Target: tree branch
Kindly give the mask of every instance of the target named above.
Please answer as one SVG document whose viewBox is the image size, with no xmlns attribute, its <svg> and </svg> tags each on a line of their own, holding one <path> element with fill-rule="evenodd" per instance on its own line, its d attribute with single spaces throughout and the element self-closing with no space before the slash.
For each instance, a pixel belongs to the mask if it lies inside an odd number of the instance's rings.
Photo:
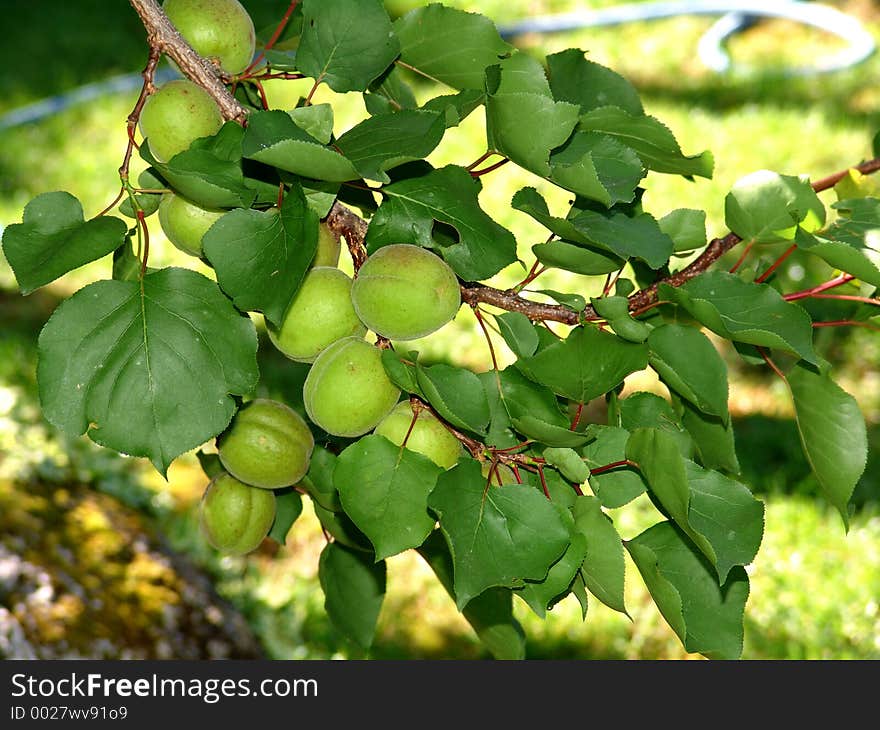
<svg viewBox="0 0 880 730">
<path fill-rule="evenodd" d="M 167 55 L 186 77 L 206 90 L 218 105 L 224 120 L 233 120 L 243 125 L 246 123 L 248 111 L 229 92 L 223 82 L 221 70 L 196 53 L 180 34 L 169 20 L 156 0 L 129 0 L 132 6 L 138 14 L 147 32 L 148 43 L 151 48 Z"/>
</svg>

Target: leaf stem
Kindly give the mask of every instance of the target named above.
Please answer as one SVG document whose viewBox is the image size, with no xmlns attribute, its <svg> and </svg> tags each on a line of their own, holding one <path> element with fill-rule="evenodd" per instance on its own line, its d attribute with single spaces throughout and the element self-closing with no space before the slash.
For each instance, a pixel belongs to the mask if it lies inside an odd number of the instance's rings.
<svg viewBox="0 0 880 730">
<path fill-rule="evenodd" d="M 797 246 L 793 243 L 789 248 L 778 257 L 768 268 L 768 269 L 755 279 L 755 283 L 764 283 L 782 263 L 797 250 Z"/>
</svg>

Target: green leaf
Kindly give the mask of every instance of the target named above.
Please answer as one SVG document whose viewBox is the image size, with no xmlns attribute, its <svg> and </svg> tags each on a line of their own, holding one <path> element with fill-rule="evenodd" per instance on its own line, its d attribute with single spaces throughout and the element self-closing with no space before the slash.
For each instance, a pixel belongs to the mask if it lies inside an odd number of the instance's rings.
<svg viewBox="0 0 880 730">
<path fill-rule="evenodd" d="M 383 365 L 391 381 L 404 391 L 425 398 L 418 381 L 417 373 L 418 367 L 412 363 L 416 363 L 418 353 L 399 353 L 391 348 L 381 352 Z"/>
<path fill-rule="evenodd" d="M 589 477 L 589 485 L 604 507 L 611 509 L 620 507 L 630 502 L 646 491 L 647 485 L 638 470 L 628 466 L 621 467 Z M 580 450 L 586 464 L 591 470 L 626 460 L 626 445 L 630 434 L 626 429 L 614 426 L 591 425 L 589 433 L 596 437 Z"/>
<path fill-rule="evenodd" d="M 834 268 L 851 274 L 862 281 L 876 287 L 880 287 L 880 270 L 874 260 L 880 259 L 880 254 L 868 245 L 868 239 L 862 240 L 859 245 L 854 245 L 848 241 L 840 241 L 829 239 L 827 233 L 820 236 L 809 234 L 799 229 L 795 237 L 794 242 L 800 249 L 818 257 Z"/>
<path fill-rule="evenodd" d="M 335 150 L 323 144 L 299 127 L 285 111 L 252 112 L 242 143 L 242 153 L 245 158 L 253 159 L 289 172 L 305 177 L 334 182 L 342 182 L 360 178 L 350 160 Z"/>
<path fill-rule="evenodd" d="M 341 136 L 335 145 L 351 162 L 361 177 L 386 183 L 391 181 L 385 171 L 404 163 L 424 158 L 437 146 L 443 137 L 446 128 L 444 120 L 439 113 L 415 110 L 405 110 L 399 112 L 377 115 L 363 121 Z"/>
<path fill-rule="evenodd" d="M 564 597 L 583 564 L 587 549 L 587 538 L 578 532 L 571 535 L 571 541 L 563 554 L 550 568 L 545 578 L 539 581 L 526 581 L 523 587 L 514 589 L 516 594 L 531 608 L 538 617 L 545 618 L 547 610 L 551 609 L 560 600 Z M 566 514 L 564 519 L 568 522 L 572 522 L 571 514 Z"/>
<path fill-rule="evenodd" d="M 632 217 L 620 212 L 601 214 L 591 210 L 574 211 L 571 217 L 564 219 L 550 215 L 546 202 L 534 188 L 526 187 L 517 192 L 511 202 L 512 207 L 528 214 L 561 238 L 581 246 L 598 247 L 622 258 L 639 257 L 655 269 L 667 262 L 673 251 L 672 239 L 662 232 L 656 220 L 648 214 L 643 213 Z M 548 244 L 540 244 L 532 249 L 540 249 L 544 256 L 552 255 L 560 243 L 563 247 L 559 254 L 573 257 L 584 268 L 594 268 L 595 272 L 581 271 L 576 273 L 605 273 L 622 268 L 621 258 L 609 258 L 593 251 L 587 251 L 579 260 L 571 245 L 556 241 Z"/>
<path fill-rule="evenodd" d="M 429 402 L 445 420 L 455 426 L 480 434 L 484 434 L 490 419 L 489 407 L 483 387 L 475 373 L 467 369 L 454 367 L 443 363 L 427 367 L 418 367 L 417 372 L 417 383 Z"/>
<path fill-rule="evenodd" d="M 375 549 L 376 559 L 380 560 L 421 544 L 434 527 L 435 520 L 427 511 L 427 497 L 434 487 L 441 468 L 422 455 L 395 445 L 380 435 L 368 435 L 346 448 L 338 457 L 334 474 L 334 482 L 345 510 L 357 527 L 369 538 Z"/>
<path fill-rule="evenodd" d="M 328 103 L 321 104 L 311 104 L 307 106 L 301 106 L 287 112 L 296 125 L 321 144 L 329 144 L 333 135 L 334 115 L 332 106 Z"/>
<path fill-rule="evenodd" d="M 488 588 L 499 586 L 512 587 L 522 585 L 523 580 L 541 580 L 547 575 L 550 565 L 562 555 L 570 541 L 570 533 L 556 508 L 541 492 L 528 485 L 487 486 L 476 460 L 467 460 L 441 474 L 428 500 L 429 507 L 437 513 L 454 562 L 454 593 L 460 610 L 473 598 Z"/>
<path fill-rule="evenodd" d="M 549 465 L 556 467 L 564 477 L 575 484 L 581 484 L 586 483 L 590 475 L 590 471 L 583 459 L 573 448 L 547 447 L 543 452 L 543 457 Z"/>
<path fill-rule="evenodd" d="M 472 89 L 465 89 L 457 94 L 449 95 L 442 95 L 434 98 L 425 103 L 421 108 L 427 111 L 435 111 L 442 114 L 447 128 L 458 126 L 462 122 L 477 108 L 485 103 L 485 92 Z"/>
<path fill-rule="evenodd" d="M 686 401 L 681 400 L 681 422 L 692 438 L 699 460 L 705 468 L 727 471 L 737 474 L 741 471 L 735 448 L 733 421 L 729 419 L 726 424 L 719 418 L 703 413 Z"/>
<path fill-rule="evenodd" d="M 551 390 L 528 379 L 514 366 L 510 366 L 498 374 L 501 385 L 501 398 L 514 428 L 525 437 L 534 439 L 545 445 L 553 447 L 578 447 L 588 439 L 587 435 L 569 430 L 570 422 L 560 409 L 557 398 Z"/>
<path fill-rule="evenodd" d="M 600 330 L 594 326 L 581 326 L 573 329 L 565 340 L 561 340 L 538 352 L 534 357 L 518 359 L 516 366 L 529 378 L 548 387 L 556 393 L 579 403 L 585 403 L 619 385 L 629 374 L 644 369 L 647 364 L 648 349 L 646 345 L 629 343 L 614 335 Z"/>
<path fill-rule="evenodd" d="M 571 309 L 576 312 L 583 312 L 586 307 L 586 299 L 581 295 L 577 294 L 573 294 L 546 289 L 535 290 L 536 293 L 543 294 L 553 299 L 558 303 Z"/>
<path fill-rule="evenodd" d="M 144 276 L 143 283 L 107 280 L 90 284 L 59 305 L 40 334 L 37 375 L 43 412 L 51 423 L 72 436 L 87 433 L 98 444 L 134 456 L 147 456 L 163 475 L 175 457 L 208 441 L 226 428 L 236 408 L 231 395 L 247 395 L 258 382 L 256 330 L 251 320 L 239 314 L 211 280 L 191 270 L 168 268 Z"/>
<path fill-rule="evenodd" d="M 422 74 L 457 89 L 484 89 L 484 69 L 513 51 L 513 47 L 502 40 L 491 20 L 484 16 L 433 3 L 425 7 L 417 8 L 395 21 L 394 30 L 400 42 L 402 61 L 418 70 Z"/>
<path fill-rule="evenodd" d="M 646 173 L 642 162 L 633 150 L 612 137 L 592 132 L 576 132 L 565 144 L 551 155 L 550 161 L 551 171 L 550 179 L 564 188 L 609 207 L 619 202 L 630 202 L 634 199 L 636 186 Z"/>
<path fill-rule="evenodd" d="M 375 636 L 376 625 L 386 591 L 386 566 L 384 561 L 374 563 L 368 555 L 331 542 L 323 549 L 319 561 L 319 580 L 325 596 L 325 610 L 335 628 L 345 636 L 363 649 L 369 649 Z"/>
<path fill-rule="evenodd" d="M 318 502 L 313 502 L 313 509 L 320 522 L 322 529 L 332 537 L 335 542 L 356 551 L 368 554 L 372 560 L 373 552 L 369 539 L 361 533 L 348 516 L 343 512 L 337 512 L 326 509 Z"/>
<path fill-rule="evenodd" d="M 826 496 L 839 512 L 848 530 L 849 522 L 848 503 L 855 487 L 865 468 L 867 460 L 867 439 L 865 421 L 857 401 L 826 375 L 821 375 L 799 362 L 786 377 L 793 400 L 798 428 L 804 453 Z"/>
<path fill-rule="evenodd" d="M 839 217 L 823 231 L 823 236 L 827 238 L 845 243 L 857 248 L 869 248 L 872 258 L 876 243 L 877 231 L 880 231 L 880 200 L 875 196 L 866 198 L 841 200 L 831 206 L 839 213 Z"/>
<path fill-rule="evenodd" d="M 798 305 L 784 300 L 777 290 L 766 284 L 749 283 L 730 273 L 710 270 L 678 287 L 660 284 L 659 297 L 678 303 L 704 326 L 724 338 L 752 345 L 784 349 L 795 353 L 812 364 L 820 364 L 812 345 L 812 322 L 805 310 Z"/>
<path fill-rule="evenodd" d="M 296 55 L 297 68 L 304 74 L 320 82 L 325 82 L 335 92 L 365 91 L 371 82 L 383 73 L 399 54 L 400 45 L 393 31 L 391 22 L 381 0 L 303 0 L 303 29 Z"/>
<path fill-rule="evenodd" d="M 307 475 L 302 485 L 307 491 L 314 502 L 326 509 L 335 512 L 342 512 L 342 507 L 333 477 L 338 456 L 319 445 L 315 445 L 310 460 Z"/>
<path fill-rule="evenodd" d="M 587 276 L 607 274 L 621 269 L 626 264 L 624 260 L 610 254 L 557 240 L 549 243 L 536 244 L 532 246 L 532 252 L 542 265 L 552 268 L 556 268 Z"/>
<path fill-rule="evenodd" d="M 600 64 L 587 60 L 583 51 L 576 49 L 567 50 L 547 56 L 551 90 L 555 99 L 578 104 L 582 114 L 598 107 L 613 106 L 620 107 L 632 115 L 642 115 L 643 107 L 637 91 L 628 80 L 614 71 Z"/>
<path fill-rule="evenodd" d="M 490 413 L 490 420 L 484 442 L 487 446 L 493 446 L 497 448 L 505 448 L 517 445 L 522 439 L 514 433 L 512 423 L 502 398 L 499 382 L 500 376 L 496 370 L 489 370 L 477 374 L 486 395 Z"/>
<path fill-rule="evenodd" d="M 220 285 L 240 310 L 247 311 L 262 311 L 270 323 L 279 326 L 315 255 L 318 238 L 318 216 L 308 207 L 303 190 L 295 184 L 285 197 L 280 210 L 274 209 L 265 212 L 249 209 L 240 209 L 229 212 L 217 221 L 202 238 L 204 254 L 215 269 Z"/>
<path fill-rule="evenodd" d="M 414 109 L 418 107 L 418 103 L 412 88 L 406 83 L 401 67 L 395 64 L 391 66 L 379 77 L 370 84 L 369 93 L 364 93 L 364 101 L 368 112 L 372 115 L 391 113 L 407 109 Z"/>
<path fill-rule="evenodd" d="M 610 518 L 602 511 L 599 498 L 590 496 L 578 496 L 572 510 L 576 531 L 586 539 L 586 550 L 581 571 L 585 585 L 593 595 L 603 603 L 613 609 L 627 615 L 624 592 L 625 570 L 623 543 Z"/>
<path fill-rule="evenodd" d="M 538 347 L 539 341 L 535 326 L 528 317 L 518 312 L 506 312 L 494 316 L 503 337 L 513 353 L 518 357 L 528 357 L 534 354 Z"/>
<path fill-rule="evenodd" d="M 727 369 L 723 359 L 709 339 L 697 328 L 674 324 L 664 324 L 652 330 L 648 338 L 648 343 L 650 350 L 649 363 L 666 385 L 706 413 L 721 418 L 725 423 L 729 420 L 728 405 L 728 388 Z"/>
<path fill-rule="evenodd" d="M 743 635 L 743 614 L 749 591 L 748 575 L 741 566 L 733 569 L 725 582 L 719 586 L 714 570 L 702 554 L 696 550 L 684 534 L 669 522 L 662 522 L 650 528 L 625 544 L 661 613 L 679 637 L 687 651 L 700 653 L 712 659 L 738 659 L 742 653 Z"/>
<path fill-rule="evenodd" d="M 545 177 L 551 174 L 550 161 L 551 152 L 568 140 L 578 121 L 579 109 L 576 105 L 554 101 L 542 65 L 527 54 L 519 52 L 490 69 L 492 78 L 486 103 L 487 140 L 490 148 L 528 170 Z"/>
<path fill-rule="evenodd" d="M 763 504 L 756 500 L 745 486 L 716 472 L 703 469 L 692 462 L 683 459 L 673 439 L 660 430 L 642 428 L 632 434 L 627 445 L 627 457 L 638 463 L 652 494 L 676 523 L 715 567 L 722 584 L 733 567 L 750 563 L 757 552 L 763 533 Z"/>
<path fill-rule="evenodd" d="M 497 223 L 481 209 L 477 197 L 481 188 L 479 180 L 474 180 L 464 168 L 450 165 L 417 178 L 406 179 L 383 188 L 385 199 L 370 222 L 366 239 L 369 254 L 385 245 L 408 242 L 430 248 L 436 247 L 432 235 L 435 221 L 451 226 L 457 231 L 459 242 L 445 246 L 438 251 L 461 278 L 467 281 L 478 281 L 488 278 L 516 260 L 516 240 L 509 231 Z"/>
<path fill-rule="evenodd" d="M 639 258 L 654 269 L 662 267 L 669 259 L 673 252 L 673 243 L 671 238 L 661 231 L 657 222 L 650 214 L 641 213 L 633 217 L 620 213 L 601 214 L 586 209 L 576 215 L 571 221 L 585 239 L 602 248 L 611 251 L 622 258 Z"/>
<path fill-rule="evenodd" d="M 94 261 L 112 252 L 124 243 L 127 225 L 117 217 L 103 216 L 85 221 L 82 207 L 78 199 L 65 191 L 40 194 L 25 206 L 22 223 L 9 225 L 3 231 L 2 242 L 3 252 L 13 271 L 22 294 L 26 294 L 89 262 Z"/>
<path fill-rule="evenodd" d="M 645 115 L 634 115 L 616 106 L 607 106 L 594 109 L 581 116 L 579 129 L 604 134 L 633 149 L 646 168 L 657 172 L 712 178 L 714 159 L 709 150 L 694 156 L 684 156 L 673 134 L 666 126 L 654 117 Z"/>
<path fill-rule="evenodd" d="M 629 300 L 623 296 L 603 296 L 591 298 L 591 303 L 597 314 L 605 319 L 618 336 L 630 342 L 641 343 L 648 339 L 651 329 L 643 322 L 635 320 L 629 313 Z"/>
<path fill-rule="evenodd" d="M 525 658 L 525 634 L 519 622 L 514 618 L 512 594 L 509 589 L 495 587 L 488 589 L 470 601 L 462 610 L 462 614 L 474 630 L 480 640 L 496 660 L 519 660 Z M 454 599 L 452 557 L 440 531 L 435 529 L 418 551 L 431 568 L 449 595 Z"/>
<path fill-rule="evenodd" d="M 628 431 L 634 431 L 639 428 L 656 428 L 669 434 L 676 442 L 682 455 L 686 458 L 690 458 L 693 453 L 693 442 L 681 424 L 678 416 L 667 399 L 653 393 L 647 392 L 635 392 L 620 401 L 620 425 Z"/>
<path fill-rule="evenodd" d="M 274 521 L 268 536 L 283 546 L 286 542 L 286 538 L 292 526 L 303 511 L 302 497 L 292 486 L 275 491 L 276 503 L 276 512 Z"/>
<path fill-rule="evenodd" d="M 179 153 L 166 162 L 160 162 L 153 157 L 149 149 L 148 141 L 140 147 L 140 156 L 153 167 L 177 193 L 202 207 L 209 208 L 222 208 L 249 207 L 257 196 L 256 185 L 245 178 L 241 163 L 241 144 L 244 131 L 236 122 L 227 122 L 215 136 L 195 140 L 189 149 Z"/>
<path fill-rule="evenodd" d="M 661 230 L 673 240 L 675 254 L 690 251 L 704 247 L 707 243 L 706 220 L 706 211 L 681 208 L 672 211 L 658 220 L 658 224 Z"/>
<path fill-rule="evenodd" d="M 200 449 L 196 454 L 200 466 L 207 477 L 211 479 L 224 473 L 225 469 L 222 464 L 217 453 L 207 453 Z"/>
<path fill-rule="evenodd" d="M 728 227 L 741 238 L 759 243 L 770 243 L 792 241 L 799 226 L 808 232 L 821 228 L 825 220 L 825 209 L 806 177 L 787 176 L 762 169 L 739 179 L 725 199 L 725 220 Z"/>
</svg>

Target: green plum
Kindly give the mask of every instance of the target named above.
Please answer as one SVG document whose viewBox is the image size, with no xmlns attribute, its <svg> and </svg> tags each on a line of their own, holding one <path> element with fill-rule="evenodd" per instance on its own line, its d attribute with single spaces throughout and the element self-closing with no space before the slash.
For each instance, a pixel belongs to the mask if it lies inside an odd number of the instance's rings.
<svg viewBox="0 0 880 730">
<path fill-rule="evenodd" d="M 237 412 L 228 428 L 217 440 L 219 458 L 225 469 L 236 478 L 248 485 L 266 489 L 274 489 L 296 484 L 308 470 L 315 439 L 304 419 L 295 411 L 283 403 L 274 400 L 258 398 L 247 403 Z"/>
<path fill-rule="evenodd" d="M 315 257 L 312 263 L 312 267 L 319 267 L 323 266 L 334 267 L 338 265 L 340 256 L 341 246 L 340 238 L 334 234 L 326 224 L 322 222 L 319 225 L 319 230 L 318 245 Z"/>
<path fill-rule="evenodd" d="M 378 425 L 373 432 L 400 446 L 406 438 L 406 448 L 425 456 L 442 468 L 448 469 L 455 465 L 462 452 L 460 441 L 428 410 L 420 410 L 416 422 L 409 431 L 413 420 L 413 412 L 409 401 L 401 401 Z"/>
<path fill-rule="evenodd" d="M 268 327 L 269 336 L 274 345 L 291 360 L 302 362 L 313 362 L 320 352 L 337 340 L 349 336 L 363 337 L 367 330 L 357 316 L 351 303 L 351 278 L 336 267 L 320 266 L 309 270 L 287 311 L 280 328 Z"/>
<path fill-rule="evenodd" d="M 187 149 L 195 139 L 216 134 L 224 123 L 219 107 L 206 91 L 191 81 L 180 79 L 166 82 L 148 97 L 140 114 L 139 125 L 142 135 L 148 140 L 151 153 L 159 162 L 166 162 L 175 155 Z"/>
<path fill-rule="evenodd" d="M 375 427 L 391 410 L 397 402 L 400 392 L 388 377 L 382 362 L 380 350 L 360 337 L 344 337 L 326 348 L 315 360 L 304 382 L 303 397 L 306 411 L 311 421 L 330 434 L 346 437 L 355 437 L 366 433 Z"/>
<path fill-rule="evenodd" d="M 199 206 L 185 198 L 174 193 L 163 193 L 158 210 L 158 216 L 161 228 L 170 242 L 181 251 L 192 256 L 201 257 L 203 253 L 201 240 L 204 235 L 213 224 L 228 211 L 220 209 L 207 209 Z"/>
<path fill-rule="evenodd" d="M 238 0 L 164 0 L 163 9 L 171 22 L 194 50 L 202 56 L 218 63 L 222 71 L 232 75 L 240 73 L 253 61 L 255 46 L 255 30 L 251 17 Z"/>
<path fill-rule="evenodd" d="M 357 274 L 352 289 L 352 298 L 356 312 L 365 325 L 378 334 L 393 340 L 410 340 L 428 335 L 452 320 L 461 305 L 460 289 L 455 273 L 444 261 L 434 254 L 418 246 L 407 244 L 393 244 L 381 248 L 367 258 Z"/>
<path fill-rule="evenodd" d="M 216 476 L 208 485 L 199 504 L 199 529 L 212 547 L 223 553 L 231 555 L 244 555 L 257 548 L 270 531 L 276 512 L 276 498 L 271 490 L 260 489 L 247 485 L 225 472 Z"/>
</svg>

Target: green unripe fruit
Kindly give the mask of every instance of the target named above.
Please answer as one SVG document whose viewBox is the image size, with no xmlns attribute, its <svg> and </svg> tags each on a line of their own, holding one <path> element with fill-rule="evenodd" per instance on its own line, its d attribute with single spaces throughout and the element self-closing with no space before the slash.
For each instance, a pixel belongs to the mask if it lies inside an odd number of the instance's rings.
<svg viewBox="0 0 880 730">
<path fill-rule="evenodd" d="M 306 412 L 312 421 L 330 434 L 346 437 L 355 437 L 366 433 L 372 429 L 387 415 L 397 402 L 400 392 L 388 377 L 382 363 L 380 350 L 365 340 L 355 337 L 346 337 L 330 345 L 317 357 L 306 378 L 303 388 L 303 395 Z"/>
<path fill-rule="evenodd" d="M 330 231 L 328 226 L 322 222 L 319 226 L 318 244 L 316 254 L 312 264 L 313 267 L 336 267 L 339 262 L 341 247 L 340 238 Z"/>
<path fill-rule="evenodd" d="M 410 432 L 410 426 L 413 420 L 413 412 L 409 402 L 401 401 L 376 427 L 374 433 L 383 436 L 400 447 L 406 438 L 406 448 L 425 456 L 442 468 L 448 469 L 455 465 L 462 452 L 460 443 L 433 414 L 425 410 L 420 410 L 418 417 Z"/>
<path fill-rule="evenodd" d="M 203 208 L 174 193 L 164 193 L 158 207 L 158 216 L 161 228 L 170 242 L 177 248 L 183 252 L 196 257 L 202 257 L 202 238 L 209 228 L 221 217 L 225 214 L 225 210 Z"/>
<path fill-rule="evenodd" d="M 201 532 L 212 547 L 226 554 L 243 555 L 256 549 L 269 532 L 274 521 L 276 509 L 276 499 L 273 491 L 255 488 L 245 484 L 226 473 L 221 473 L 208 484 L 199 505 L 199 526 Z"/>
<path fill-rule="evenodd" d="M 461 305 L 459 284 L 453 271 L 442 259 L 421 247 L 407 244 L 395 244 L 381 248 L 370 256 L 360 268 L 352 288 L 352 297 L 356 313 L 367 327 L 380 335 L 393 340 L 409 340 L 425 336 L 437 330 L 453 318 Z"/>
<path fill-rule="evenodd" d="M 351 279 L 341 270 L 331 267 L 317 267 L 309 270 L 286 313 L 280 328 L 268 327 L 269 336 L 274 345 L 291 360 L 302 362 L 312 362 L 327 347 L 339 339 L 349 336 L 363 337 L 367 330 L 356 315 L 351 300 Z"/>
<path fill-rule="evenodd" d="M 174 80 L 166 83 L 146 99 L 138 124 L 142 135 L 148 140 L 151 153 L 159 162 L 165 162 L 180 152 L 186 150 L 195 139 L 213 135 L 221 128 L 223 121 L 219 107 L 205 90 L 189 80 Z"/>
<path fill-rule="evenodd" d="M 219 63 L 221 69 L 228 74 L 240 74 L 253 60 L 255 48 L 255 29 L 251 18 L 245 8 L 236 0 L 164 0 L 163 9 L 174 26 L 199 55 Z"/>
<path fill-rule="evenodd" d="M 245 484 L 266 489 L 274 489 L 292 485 L 299 481 L 307 472 L 314 445 L 314 438 L 307 424 L 301 416 L 283 403 L 267 399 L 256 399 L 244 405 L 235 415 L 230 426 L 218 439 L 218 454 L 221 462 L 227 471 Z"/>
</svg>

